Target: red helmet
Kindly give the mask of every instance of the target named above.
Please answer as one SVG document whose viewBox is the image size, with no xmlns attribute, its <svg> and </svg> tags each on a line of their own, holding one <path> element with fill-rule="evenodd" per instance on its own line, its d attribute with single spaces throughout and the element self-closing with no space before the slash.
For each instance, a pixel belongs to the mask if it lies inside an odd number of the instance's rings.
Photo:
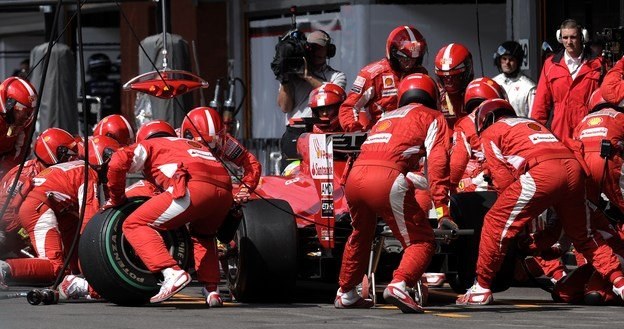
<svg viewBox="0 0 624 329">
<path fill-rule="evenodd" d="M 346 94 L 343 88 L 336 84 L 330 83 L 326 83 L 315 89 L 310 93 L 308 105 L 310 106 L 315 117 L 327 117 L 329 120 L 329 124 L 325 124 L 326 128 L 332 130 L 338 130 L 340 126 L 338 114 L 338 108 L 343 103 L 346 98 Z"/>
<path fill-rule="evenodd" d="M 13 124 L 15 122 L 20 125 L 25 125 L 32 118 L 32 114 L 37 102 L 37 93 L 34 87 L 26 80 L 16 77 L 9 77 L 0 84 L 0 113 L 6 116 L 9 124 Z"/>
<path fill-rule="evenodd" d="M 437 85 L 431 77 L 425 74 L 416 73 L 407 76 L 401 80 L 398 90 L 399 107 L 403 106 L 410 103 L 420 103 L 432 109 L 438 109 L 439 97 Z"/>
<path fill-rule="evenodd" d="M 74 135 L 74 139 L 77 144 L 77 151 L 78 155 L 80 158 L 84 158 L 84 149 L 85 141 L 83 137 L 81 136 L 76 135 L 75 137 Z"/>
<path fill-rule="evenodd" d="M 138 143 L 147 139 L 154 137 L 177 137 L 176 133 L 173 127 L 167 122 L 163 120 L 153 120 L 142 125 L 138 130 L 136 136 L 136 142 Z"/>
<path fill-rule="evenodd" d="M 35 142 L 34 153 L 37 159 L 47 166 L 65 162 L 72 160 L 78 153 L 78 148 L 77 143 L 72 135 L 63 129 L 57 128 L 49 128 L 41 133 Z"/>
<path fill-rule="evenodd" d="M 346 98 L 346 94 L 343 88 L 336 84 L 332 83 L 326 83 L 311 91 L 309 95 L 309 102 L 308 104 L 313 110 L 320 107 L 335 105 L 340 105 Z"/>
<path fill-rule="evenodd" d="M 184 138 L 190 139 L 201 142 L 212 143 L 219 136 L 226 132 L 219 113 L 215 109 L 208 107 L 197 107 L 189 112 L 183 121 L 181 127 L 181 133 Z"/>
<path fill-rule="evenodd" d="M 509 102 L 503 99 L 491 99 L 483 102 L 477 107 L 475 117 L 475 126 L 477 134 L 481 134 L 481 132 L 497 121 L 503 117 L 515 117 L 517 116 L 515 111 Z"/>
<path fill-rule="evenodd" d="M 597 88 L 591 95 L 589 101 L 589 108 L 590 112 L 595 112 L 605 108 L 611 107 L 615 106 L 609 103 L 603 98 L 602 93 L 600 88 Z"/>
<path fill-rule="evenodd" d="M 418 30 L 411 26 L 399 26 L 392 31 L 389 35 L 386 44 L 386 57 L 390 62 L 394 68 L 397 68 L 401 71 L 408 72 L 417 67 L 422 65 L 423 57 L 427 50 L 427 44 L 425 39 Z"/>
<path fill-rule="evenodd" d="M 453 43 L 441 48 L 437 54 L 435 60 L 435 72 L 447 92 L 452 93 L 460 92 L 465 89 L 467 85 L 474 77 L 472 59 L 472 55 L 466 47 L 457 43 Z"/>
<path fill-rule="evenodd" d="M 468 113 L 472 112 L 480 103 L 486 100 L 496 98 L 507 99 L 506 93 L 500 85 L 489 77 L 481 77 L 483 78 L 478 78 L 470 82 L 466 88 L 464 99 L 464 111 Z"/>
<path fill-rule="evenodd" d="M 107 116 L 99 121 L 95 127 L 93 132 L 93 136 L 107 136 L 112 138 L 118 141 L 120 145 L 126 146 L 134 142 L 135 138 L 134 133 L 130 124 L 122 115 L 116 114 Z"/>
<path fill-rule="evenodd" d="M 105 164 L 109 161 L 112 156 L 120 147 L 119 143 L 114 139 L 110 137 L 106 136 L 91 136 L 88 140 L 89 153 L 89 157 L 88 161 L 91 166 L 98 168 Z M 84 157 L 84 153 L 80 156 Z"/>
</svg>

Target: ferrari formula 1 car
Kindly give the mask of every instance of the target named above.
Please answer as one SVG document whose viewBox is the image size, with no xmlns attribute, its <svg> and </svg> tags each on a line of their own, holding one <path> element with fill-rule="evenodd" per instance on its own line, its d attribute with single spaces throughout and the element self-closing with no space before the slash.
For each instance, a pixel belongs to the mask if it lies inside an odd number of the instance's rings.
<svg viewBox="0 0 624 329">
<path fill-rule="evenodd" d="M 263 176 L 252 200 L 238 208 L 233 209 L 218 237 L 226 247 L 222 257 L 222 267 L 232 295 L 239 301 L 285 301 L 300 280 L 336 283 L 345 243 L 351 232 L 350 218 L 344 194 L 343 177 L 366 137 L 365 133 L 346 133 L 342 134 L 305 134 L 301 136 L 297 147 L 302 158 L 297 166 L 284 176 Z M 86 279 L 103 297 L 117 304 L 142 304 L 158 291 L 158 276 L 147 271 L 123 236 L 121 228 L 124 219 L 144 201 L 135 199 L 120 207 L 108 209 L 98 214 L 89 222 L 80 241 L 79 256 Z M 495 194 L 490 192 L 475 192 L 454 195 L 451 199 L 451 213 L 461 228 L 460 232 L 436 230 L 438 249 L 428 271 L 445 273 L 448 281 L 455 291 L 462 293 L 473 284 L 481 224 L 485 213 L 495 199 Z M 368 276 L 362 281 L 374 291 L 375 283 L 391 279 L 392 270 L 398 265 L 403 246 L 390 235 L 384 223 L 380 220 L 372 250 Z M 183 268 L 188 268 L 192 260 L 192 248 L 188 232 L 184 226 L 176 231 L 163 232 L 163 237 L 171 253 Z M 510 252 L 493 288 L 497 292 L 508 288 L 514 271 L 513 252 Z"/>
</svg>

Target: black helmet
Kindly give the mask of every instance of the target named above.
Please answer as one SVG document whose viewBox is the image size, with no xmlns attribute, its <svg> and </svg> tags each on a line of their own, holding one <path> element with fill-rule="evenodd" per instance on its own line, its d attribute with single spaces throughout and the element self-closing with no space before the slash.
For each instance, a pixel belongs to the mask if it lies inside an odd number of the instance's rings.
<svg viewBox="0 0 624 329">
<path fill-rule="evenodd" d="M 110 73 L 112 64 L 109 57 L 105 54 L 101 53 L 97 53 L 90 56 L 88 60 L 88 73 L 93 76 L 94 75 L 104 74 L 106 75 Z"/>
<path fill-rule="evenodd" d="M 515 41 L 505 41 L 498 47 L 496 53 L 494 53 L 494 65 L 498 68 L 499 72 L 502 72 L 501 67 L 500 60 L 503 55 L 509 55 L 515 58 L 518 63 L 518 71 L 522 63 L 525 55 L 521 45 Z"/>
</svg>

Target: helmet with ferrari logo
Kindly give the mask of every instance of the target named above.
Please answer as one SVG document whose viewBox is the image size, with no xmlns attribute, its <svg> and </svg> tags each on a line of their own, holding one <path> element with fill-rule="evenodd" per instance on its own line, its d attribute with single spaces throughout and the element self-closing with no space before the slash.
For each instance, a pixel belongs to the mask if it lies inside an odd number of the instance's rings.
<svg viewBox="0 0 624 329">
<path fill-rule="evenodd" d="M 217 141 L 225 132 L 225 127 L 222 122 L 220 114 L 214 108 L 208 107 L 197 107 L 189 112 L 183 121 L 181 127 L 181 131 L 182 137 L 188 139 L 209 144 Z"/>
<path fill-rule="evenodd" d="M 403 25 L 405 26 L 400 26 L 391 31 L 387 39 L 386 46 L 386 57 L 389 61 L 393 69 L 405 73 L 410 73 L 422 65 L 424 55 L 427 51 L 427 42 L 421 33 L 415 28 L 411 26 Z"/>
<path fill-rule="evenodd" d="M 28 81 L 18 77 L 9 77 L 0 84 L 0 114 L 3 115 L 7 124 L 17 126 L 26 126 L 32 119 L 34 109 L 37 103 L 38 95 L 33 85 Z"/>
<path fill-rule="evenodd" d="M 454 93 L 461 92 L 466 88 L 468 84 L 474 78 L 472 56 L 469 50 L 464 46 L 458 43 L 452 43 L 441 48 L 438 52 L 435 58 L 435 73 L 446 91 L 449 93 Z"/>
<path fill-rule="evenodd" d="M 332 83 L 326 83 L 311 91 L 309 96 L 309 100 L 308 104 L 312 111 L 314 116 L 320 118 L 325 118 L 330 121 L 327 125 L 330 130 L 336 130 L 340 128 L 340 125 L 338 115 L 339 108 L 346 98 L 346 93 L 343 88 L 336 84 Z"/>
<path fill-rule="evenodd" d="M 78 153 L 78 145 L 74 137 L 68 132 L 59 128 L 48 128 L 40 134 L 35 142 L 34 151 L 36 158 L 46 166 L 50 166 L 56 164 L 74 160 Z"/>
</svg>

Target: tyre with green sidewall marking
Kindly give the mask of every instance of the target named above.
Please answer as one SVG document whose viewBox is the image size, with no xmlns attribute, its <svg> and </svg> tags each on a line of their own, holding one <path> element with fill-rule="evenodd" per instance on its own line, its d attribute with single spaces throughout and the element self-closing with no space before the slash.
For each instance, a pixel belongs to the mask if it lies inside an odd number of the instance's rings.
<svg viewBox="0 0 624 329">
<path fill-rule="evenodd" d="M 130 214 L 148 199 L 142 198 L 130 199 L 126 204 L 114 208 L 110 208 L 98 213 L 90 220 L 81 236 L 79 247 L 79 257 L 82 270 L 89 284 L 105 299 L 118 305 L 137 305 L 147 303 L 150 297 L 156 294 L 159 290 L 158 282 L 162 279 L 160 274 L 154 274 L 148 271 L 125 238 L 122 232 L 122 225 L 124 221 Z M 192 246 L 189 233 L 185 226 L 176 230 L 168 231 L 162 231 L 161 234 L 171 254 L 181 267 L 187 269 L 192 257 Z"/>
</svg>

